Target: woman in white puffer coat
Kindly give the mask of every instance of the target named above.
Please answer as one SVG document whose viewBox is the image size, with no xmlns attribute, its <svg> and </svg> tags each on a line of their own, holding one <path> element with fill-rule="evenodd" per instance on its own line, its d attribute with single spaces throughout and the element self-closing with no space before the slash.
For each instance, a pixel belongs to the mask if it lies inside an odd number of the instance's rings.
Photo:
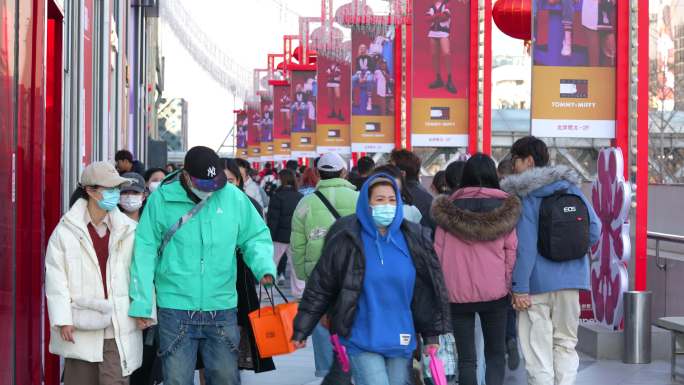
<svg viewBox="0 0 684 385">
<path fill-rule="evenodd" d="M 118 210 L 119 196 L 119 186 L 130 182 L 119 176 L 112 164 L 97 161 L 86 168 L 81 176 L 79 187 L 72 197 L 71 208 L 62 218 L 50 238 L 46 256 L 46 295 L 51 330 L 49 351 L 65 358 L 64 385 L 84 384 L 117 385 L 128 384 L 128 376 L 141 365 L 143 344 L 141 330 L 153 324 L 152 320 L 136 320 L 128 317 L 130 269 L 136 223 Z"/>
</svg>

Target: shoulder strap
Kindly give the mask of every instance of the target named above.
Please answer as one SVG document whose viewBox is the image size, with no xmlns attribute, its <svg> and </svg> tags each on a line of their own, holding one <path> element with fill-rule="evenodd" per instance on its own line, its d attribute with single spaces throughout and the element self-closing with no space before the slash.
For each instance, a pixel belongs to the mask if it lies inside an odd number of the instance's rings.
<svg viewBox="0 0 684 385">
<path fill-rule="evenodd" d="M 198 203 L 189 211 L 185 214 L 167 230 L 163 237 L 162 241 L 157 251 L 157 256 L 161 259 L 164 250 L 172 238 L 179 229 L 199 212 L 205 205 L 208 199 L 204 199 Z"/>
<path fill-rule="evenodd" d="M 341 217 L 337 210 L 333 207 L 329 200 L 318 190 L 317 190 L 313 193 L 317 196 L 330 212 L 336 220 L 340 218 Z"/>
</svg>

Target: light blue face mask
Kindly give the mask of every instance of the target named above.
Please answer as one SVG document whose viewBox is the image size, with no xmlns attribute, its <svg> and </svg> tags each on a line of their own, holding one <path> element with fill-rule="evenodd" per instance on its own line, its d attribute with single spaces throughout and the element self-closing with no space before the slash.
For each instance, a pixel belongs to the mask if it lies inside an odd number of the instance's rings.
<svg viewBox="0 0 684 385">
<path fill-rule="evenodd" d="M 386 227 L 390 225 L 394 219 L 396 214 L 396 205 L 387 204 L 381 205 L 371 206 L 372 210 L 372 216 L 376 225 L 380 227 Z"/>
<path fill-rule="evenodd" d="M 120 190 L 117 188 L 110 188 L 112 189 L 102 190 L 102 199 L 97 202 L 99 207 L 104 210 L 108 212 L 114 209 L 119 204 L 120 198 Z"/>
<path fill-rule="evenodd" d="M 191 191 L 201 200 L 205 200 L 210 197 L 212 193 L 211 192 L 207 192 L 191 187 Z"/>
</svg>

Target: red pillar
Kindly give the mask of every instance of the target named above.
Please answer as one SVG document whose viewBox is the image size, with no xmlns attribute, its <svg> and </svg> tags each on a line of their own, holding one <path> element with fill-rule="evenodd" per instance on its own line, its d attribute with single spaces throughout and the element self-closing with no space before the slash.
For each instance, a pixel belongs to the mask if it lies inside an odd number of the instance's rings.
<svg viewBox="0 0 684 385">
<path fill-rule="evenodd" d="M 469 84 L 468 97 L 469 101 L 468 116 L 468 151 L 471 155 L 477 152 L 478 142 L 478 93 L 479 63 L 478 53 L 479 49 L 479 26 L 478 1 L 470 0 L 470 24 L 469 28 L 470 34 L 470 48 L 469 57 L 470 61 L 469 72 Z"/>
<path fill-rule="evenodd" d="M 629 123 L 630 119 L 629 114 L 630 92 L 630 7 L 628 1 L 623 1 L 616 4 L 617 10 L 617 49 L 616 72 L 616 130 L 614 139 L 612 145 L 621 149 L 622 151 L 624 163 L 624 178 L 629 181 L 630 170 L 629 163 L 630 158 L 629 137 Z"/>
<path fill-rule="evenodd" d="M 395 85 L 394 95 L 395 95 L 395 146 L 397 148 L 402 148 L 401 116 L 401 105 L 402 83 L 402 60 L 401 25 L 395 25 L 395 52 L 394 63 Z"/>
<path fill-rule="evenodd" d="M 483 107 L 482 152 L 486 154 L 491 154 L 491 118 L 492 114 L 491 109 L 491 96 L 492 86 L 491 82 L 492 62 L 492 0 L 484 0 L 484 27 L 483 80 Z"/>
<path fill-rule="evenodd" d="M 406 13 L 408 17 L 405 24 L 406 38 L 406 82 L 405 86 L 406 92 L 406 127 L 405 131 L 406 139 L 406 149 L 411 150 L 412 148 L 411 140 L 412 130 L 412 111 L 411 107 L 412 93 L 412 83 L 413 45 L 412 47 L 413 39 L 412 25 L 413 19 L 413 0 L 407 0 L 407 9 Z"/>
<path fill-rule="evenodd" d="M 638 0 L 638 84 L 637 127 L 636 196 L 635 263 L 635 290 L 647 290 L 647 244 L 648 194 L 649 171 L 648 158 L 648 138 L 649 66 L 649 45 L 650 39 L 649 0 Z"/>
</svg>

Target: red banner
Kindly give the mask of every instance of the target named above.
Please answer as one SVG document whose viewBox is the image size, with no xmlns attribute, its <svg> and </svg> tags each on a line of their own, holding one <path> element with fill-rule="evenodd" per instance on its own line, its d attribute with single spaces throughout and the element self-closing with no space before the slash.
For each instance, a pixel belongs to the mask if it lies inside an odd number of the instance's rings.
<svg viewBox="0 0 684 385">
<path fill-rule="evenodd" d="M 316 81 L 316 71 L 292 71 L 291 78 L 291 120 L 292 124 L 291 137 L 291 153 L 293 157 L 313 157 L 317 156 L 315 138 L 316 140 L 316 91 L 315 87 Z"/>
<path fill-rule="evenodd" d="M 288 83 L 280 85 L 273 85 L 274 114 L 274 127 L 273 131 L 274 141 L 274 160 L 278 161 L 289 160 L 291 156 L 290 152 L 291 116 L 291 106 L 290 87 Z"/>
<path fill-rule="evenodd" d="M 248 160 L 251 162 L 261 162 L 261 153 L 259 133 L 259 128 L 261 117 L 256 104 L 252 103 L 248 103 L 247 111 L 248 117 L 248 135 L 247 139 L 248 147 Z"/>
<path fill-rule="evenodd" d="M 273 135 L 273 105 L 272 96 L 265 94 L 261 96 L 260 112 L 261 110 L 261 118 L 259 126 L 260 131 L 259 135 L 261 155 L 261 161 L 272 161 L 273 159 L 274 148 Z"/>
<path fill-rule="evenodd" d="M 351 108 L 351 67 L 349 62 L 342 59 L 331 58 L 318 55 L 318 70 L 318 112 L 318 124 L 316 140 L 317 144 L 317 152 L 321 154 L 331 152 L 346 154 L 351 153 L 350 140 Z"/>
<path fill-rule="evenodd" d="M 390 25 L 385 28 L 379 28 L 371 32 L 353 28 L 352 33 L 352 103 L 351 146 L 353 152 L 389 152 L 395 147 L 394 128 L 395 117 L 394 104 L 394 31 Z"/>
<path fill-rule="evenodd" d="M 468 144 L 468 95 L 470 35 L 469 27 L 470 0 L 456 2 L 425 0 L 415 0 L 414 11 L 413 98 L 411 103 L 412 113 L 412 144 L 416 147 L 462 147 Z"/>
<path fill-rule="evenodd" d="M 248 158 L 248 126 L 249 128 L 248 116 L 246 110 L 244 110 L 237 114 L 236 121 L 236 156 L 244 159 Z"/>
</svg>

